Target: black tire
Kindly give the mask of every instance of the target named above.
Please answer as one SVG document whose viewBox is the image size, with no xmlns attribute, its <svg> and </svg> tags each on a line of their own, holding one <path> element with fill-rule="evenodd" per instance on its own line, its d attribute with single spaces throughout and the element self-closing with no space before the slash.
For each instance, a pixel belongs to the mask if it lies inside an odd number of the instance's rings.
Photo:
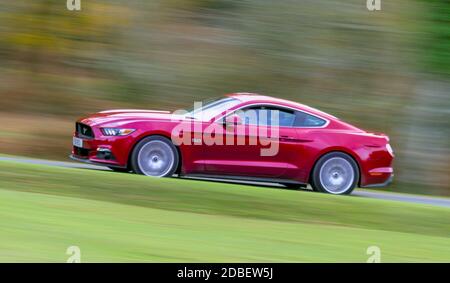
<svg viewBox="0 0 450 283">
<path fill-rule="evenodd" d="M 327 154 L 326 154 L 319 159 L 315 165 L 311 174 L 310 183 L 314 191 L 318 192 L 334 194 L 339 195 L 350 194 L 354 189 L 357 185 L 359 180 L 359 169 L 357 164 L 353 158 L 347 154 L 340 152 L 332 152 Z M 321 170 L 328 161 L 332 162 L 338 160 L 344 164 L 350 165 L 353 172 L 353 179 L 350 174 L 347 174 L 347 179 L 345 184 L 341 190 L 333 190 L 324 183 L 326 183 L 320 176 Z M 350 173 L 350 167 L 343 165 L 349 169 L 348 172 Z M 329 174 L 330 178 L 335 178 L 334 176 L 330 175 Z M 329 173 L 332 174 L 340 174 L 336 173 Z M 347 163 L 343 162 L 344 159 Z M 322 174 L 326 176 L 326 173 Z M 344 180 L 346 179 L 341 176 Z M 329 160 L 333 159 L 333 161 Z"/>
<path fill-rule="evenodd" d="M 133 150 L 131 157 L 131 167 L 133 171 L 139 174 L 150 176 L 161 177 L 169 177 L 173 175 L 178 168 L 179 158 L 178 152 L 176 148 L 173 143 L 169 139 L 162 136 L 158 136 L 150 136 L 143 139 L 137 144 Z M 139 163 L 139 155 L 141 150 L 145 147 L 149 149 L 153 148 L 151 144 L 156 142 L 160 145 L 165 144 L 163 151 L 170 155 L 171 160 L 165 168 L 161 174 L 151 174 L 143 168 L 140 168 Z M 144 158 L 142 155 L 140 159 Z"/>
<path fill-rule="evenodd" d="M 128 168 L 111 167 L 110 167 L 107 168 L 109 168 L 113 171 L 115 172 L 126 173 L 130 172 L 130 169 Z"/>
</svg>

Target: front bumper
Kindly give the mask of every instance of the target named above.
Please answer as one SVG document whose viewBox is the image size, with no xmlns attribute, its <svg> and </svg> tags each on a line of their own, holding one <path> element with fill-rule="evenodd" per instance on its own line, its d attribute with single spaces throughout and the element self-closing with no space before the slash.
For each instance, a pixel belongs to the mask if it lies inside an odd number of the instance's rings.
<svg viewBox="0 0 450 283">
<path fill-rule="evenodd" d="M 106 163 L 102 162 L 98 162 L 92 161 L 86 158 L 81 158 L 76 156 L 72 154 L 68 156 L 70 157 L 69 158 L 76 161 L 85 163 L 100 166 L 104 166 L 118 168 L 126 168 L 126 166 L 123 166 L 115 164 Z"/>
<path fill-rule="evenodd" d="M 126 168 L 128 164 L 128 154 L 133 145 L 133 139 L 128 137 L 115 137 L 103 136 L 95 131 L 99 130 L 93 127 L 93 131 L 96 132 L 95 137 L 90 138 L 82 136 L 75 132 L 74 137 L 82 140 L 82 144 L 78 146 L 74 143 L 70 157 L 74 160 L 82 162 L 111 167 L 122 168 Z"/>
</svg>

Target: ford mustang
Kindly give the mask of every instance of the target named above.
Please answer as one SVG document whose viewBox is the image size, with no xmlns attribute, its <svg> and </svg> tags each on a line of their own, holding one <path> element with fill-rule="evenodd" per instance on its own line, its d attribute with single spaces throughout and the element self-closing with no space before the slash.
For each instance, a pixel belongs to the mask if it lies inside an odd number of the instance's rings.
<svg viewBox="0 0 450 283">
<path fill-rule="evenodd" d="M 176 111 L 172 113 L 167 111 L 122 109 L 103 111 L 78 120 L 75 128 L 71 158 L 75 160 L 109 167 L 113 170 L 140 174 L 157 177 L 184 176 L 235 179 L 239 180 L 273 182 L 280 183 L 290 188 L 302 188 L 310 184 L 314 191 L 336 194 L 350 194 L 356 186 L 367 187 L 384 186 L 390 183 L 393 177 L 393 169 L 392 165 L 394 154 L 387 135 L 362 130 L 331 115 L 299 103 L 271 97 L 248 93 L 234 93 L 221 98 L 194 104 L 194 108 L 188 111 Z"/>
</svg>

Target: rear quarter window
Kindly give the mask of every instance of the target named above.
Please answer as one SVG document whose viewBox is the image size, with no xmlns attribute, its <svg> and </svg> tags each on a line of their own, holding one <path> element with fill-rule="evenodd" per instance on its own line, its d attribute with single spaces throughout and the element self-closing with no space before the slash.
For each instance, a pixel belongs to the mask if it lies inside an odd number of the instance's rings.
<svg viewBox="0 0 450 283">
<path fill-rule="evenodd" d="M 297 111 L 296 114 L 296 118 L 294 124 L 295 127 L 320 127 L 325 125 L 326 124 L 326 120 L 303 112 Z"/>
</svg>

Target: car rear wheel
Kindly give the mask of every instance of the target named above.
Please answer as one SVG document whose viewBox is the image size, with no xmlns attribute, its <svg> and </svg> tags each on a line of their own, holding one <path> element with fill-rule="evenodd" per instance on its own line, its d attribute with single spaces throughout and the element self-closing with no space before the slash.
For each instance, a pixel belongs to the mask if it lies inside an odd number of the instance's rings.
<svg viewBox="0 0 450 283">
<path fill-rule="evenodd" d="M 341 152 L 332 152 L 321 157 L 314 167 L 311 178 L 311 185 L 314 191 L 340 195 L 341 194 L 350 194 L 357 185 L 359 178 L 359 171 L 356 163 L 353 158 L 346 154 Z"/>
<path fill-rule="evenodd" d="M 170 140 L 161 136 L 150 136 L 140 141 L 136 146 L 133 151 L 131 159 L 131 164 L 134 171 L 139 174 L 157 177 L 165 177 L 173 175 L 178 166 L 179 159 L 176 148 Z"/>
</svg>

